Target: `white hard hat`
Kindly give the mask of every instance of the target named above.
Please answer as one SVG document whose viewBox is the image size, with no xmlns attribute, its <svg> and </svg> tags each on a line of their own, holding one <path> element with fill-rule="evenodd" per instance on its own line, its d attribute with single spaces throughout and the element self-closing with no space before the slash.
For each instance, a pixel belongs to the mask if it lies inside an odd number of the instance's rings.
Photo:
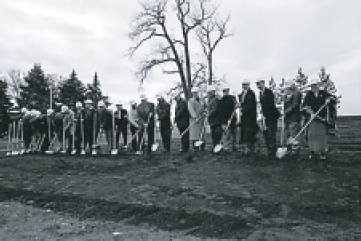
<svg viewBox="0 0 361 241">
<path fill-rule="evenodd" d="M 133 100 L 131 100 L 130 103 L 130 105 L 133 105 L 137 103 Z"/>
<path fill-rule="evenodd" d="M 27 110 L 24 106 L 21 110 L 22 113 L 25 113 Z"/>
<path fill-rule="evenodd" d="M 191 92 L 199 92 L 199 88 L 195 86 L 193 88 L 192 86 Z"/>
<path fill-rule="evenodd" d="M 86 99 L 84 103 L 87 104 L 92 104 L 92 100 L 88 99 L 87 100 Z"/>
<path fill-rule="evenodd" d="M 242 82 L 242 84 L 250 84 L 250 80 L 248 79 L 244 79 Z"/>
<path fill-rule="evenodd" d="M 319 79 L 317 78 L 312 78 L 310 81 L 310 85 L 319 85 L 321 83 Z"/>
<path fill-rule="evenodd" d="M 105 105 L 103 101 L 101 101 L 98 103 L 98 107 L 104 107 Z"/>
<path fill-rule="evenodd" d="M 68 107 L 65 105 L 64 104 L 61 108 L 61 113 L 66 113 L 64 112 L 68 111 Z"/>
<path fill-rule="evenodd" d="M 265 78 L 261 77 L 260 77 L 258 78 L 257 78 L 256 82 L 255 80 L 256 83 L 265 82 Z"/>
<path fill-rule="evenodd" d="M 223 85 L 222 90 L 230 90 L 231 89 L 229 85 Z"/>
<path fill-rule="evenodd" d="M 296 83 L 294 79 L 287 79 L 286 83 L 285 81 L 285 86 L 283 87 L 288 88 L 290 87 Z"/>
<path fill-rule="evenodd" d="M 76 107 L 82 107 L 82 103 L 80 102 L 76 102 Z"/>
<path fill-rule="evenodd" d="M 207 92 L 215 91 L 216 90 L 214 85 L 208 85 L 207 88 Z"/>
<path fill-rule="evenodd" d="M 47 116 L 49 116 L 53 114 L 54 110 L 52 109 L 48 109 L 47 112 Z"/>
<path fill-rule="evenodd" d="M 140 97 L 141 100 L 147 100 L 147 96 L 144 94 L 143 93 Z"/>
</svg>

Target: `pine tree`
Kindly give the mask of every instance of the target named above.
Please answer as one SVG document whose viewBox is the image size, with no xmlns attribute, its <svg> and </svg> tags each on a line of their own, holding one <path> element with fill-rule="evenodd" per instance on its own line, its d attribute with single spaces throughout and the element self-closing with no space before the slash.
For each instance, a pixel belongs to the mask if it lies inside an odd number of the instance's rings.
<svg viewBox="0 0 361 241">
<path fill-rule="evenodd" d="M 319 75 L 320 80 L 322 84 L 323 89 L 328 92 L 334 94 L 337 90 L 335 86 L 333 81 L 330 78 L 330 74 L 327 74 L 326 71 L 325 67 L 321 67 L 321 69 Z"/>
<path fill-rule="evenodd" d="M 59 87 L 59 100 L 60 102 L 69 106 L 75 106 L 76 102 L 79 101 L 84 101 L 85 97 L 86 89 L 83 83 L 79 80 L 75 71 L 73 69 L 68 79 L 61 83 Z"/>
<path fill-rule="evenodd" d="M 94 106 L 97 106 L 98 102 L 102 100 L 103 98 L 103 96 L 100 87 L 100 82 L 98 78 L 97 72 L 95 72 L 94 78 L 92 84 L 88 84 L 87 87 L 87 91 L 86 96 L 87 98 L 92 100 Z"/>
<path fill-rule="evenodd" d="M 308 82 L 308 76 L 303 73 L 303 71 L 301 67 L 300 66 L 298 70 L 297 74 L 298 73 L 295 80 L 296 82 L 299 86 L 303 86 L 307 84 Z"/>
<path fill-rule="evenodd" d="M 7 130 L 7 128 L 9 120 L 8 111 L 11 106 L 10 97 L 8 94 L 8 86 L 6 81 L 0 79 L 0 136 L 4 136 L 3 135 Z"/>
<path fill-rule="evenodd" d="M 21 85 L 20 88 L 21 89 L 20 98 L 18 98 L 18 103 L 22 106 L 30 108 L 35 108 L 37 109 L 46 108 L 49 106 L 50 98 L 50 93 L 49 84 L 45 76 L 40 64 L 34 64 L 34 68 L 29 71 L 27 76 L 24 79 L 25 84 Z"/>
</svg>

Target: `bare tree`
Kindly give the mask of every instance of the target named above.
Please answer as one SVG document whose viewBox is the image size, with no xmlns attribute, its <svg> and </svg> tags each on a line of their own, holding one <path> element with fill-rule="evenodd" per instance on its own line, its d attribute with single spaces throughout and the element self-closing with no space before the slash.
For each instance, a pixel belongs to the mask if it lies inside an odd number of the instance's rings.
<svg viewBox="0 0 361 241">
<path fill-rule="evenodd" d="M 180 78 L 180 84 L 174 88 L 182 88 L 187 100 L 195 79 L 199 79 L 204 67 L 202 64 L 192 66 L 191 58 L 192 52 L 190 47 L 191 33 L 201 26 L 207 21 L 213 18 L 217 9 L 210 10 L 207 6 L 209 0 L 174 0 L 173 9 L 170 5 L 170 0 L 152 0 L 154 1 L 140 2 L 142 9 L 138 15 L 134 19 L 134 24 L 132 32 L 128 36 L 137 43 L 130 50 L 130 56 L 133 56 L 143 45 L 154 40 L 156 44 L 153 48 L 153 52 L 146 57 L 140 64 L 139 70 L 137 74 L 142 84 L 152 69 L 158 66 L 163 68 L 163 73 L 168 74 L 178 74 Z M 174 33 L 173 29 L 169 25 L 172 15 L 177 17 L 175 19 L 180 26 L 178 32 Z"/>
<path fill-rule="evenodd" d="M 223 19 L 217 16 L 208 19 L 198 28 L 197 32 L 197 36 L 203 50 L 203 54 L 205 55 L 207 61 L 208 73 L 208 77 L 207 79 L 208 85 L 211 85 L 215 80 L 213 68 L 213 54 L 216 48 L 220 41 L 228 37 L 232 36 L 232 34 L 227 32 L 227 24 L 230 19 L 230 15 Z M 219 7 L 215 7 L 213 11 L 215 13 L 218 8 Z"/>
</svg>

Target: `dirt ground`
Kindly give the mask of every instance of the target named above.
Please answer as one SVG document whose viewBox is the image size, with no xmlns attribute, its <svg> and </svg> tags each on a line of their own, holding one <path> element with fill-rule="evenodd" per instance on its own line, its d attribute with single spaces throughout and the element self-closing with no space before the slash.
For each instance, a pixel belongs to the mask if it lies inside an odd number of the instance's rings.
<svg viewBox="0 0 361 241">
<path fill-rule="evenodd" d="M 340 138 L 331 138 L 328 160 L 324 162 L 308 160 L 305 146 L 298 158 L 285 158 L 281 160 L 268 160 L 264 155 L 265 150 L 262 145 L 259 153 L 252 156 L 247 156 L 240 153 L 228 153 L 213 155 L 209 152 L 200 152 L 189 154 L 176 153 L 179 148 L 179 138 L 172 141 L 174 154 L 163 154 L 159 151 L 151 156 L 139 156 L 129 153 L 125 153 L 116 157 L 102 156 L 98 157 L 33 155 L 17 157 L 4 157 L 4 153 L 0 153 L 0 240 L 202 240 L 207 239 L 262 240 L 361 240 L 360 186 L 361 182 L 361 118 L 339 118 Z"/>
</svg>

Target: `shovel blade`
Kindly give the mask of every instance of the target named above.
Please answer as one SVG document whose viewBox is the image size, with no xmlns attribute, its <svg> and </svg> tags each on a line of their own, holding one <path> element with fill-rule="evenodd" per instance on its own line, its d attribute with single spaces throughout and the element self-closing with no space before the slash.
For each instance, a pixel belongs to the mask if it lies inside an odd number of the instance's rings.
<svg viewBox="0 0 361 241">
<path fill-rule="evenodd" d="M 196 147 L 200 147 L 203 143 L 203 141 L 199 140 L 195 142 L 194 146 Z"/>
<path fill-rule="evenodd" d="M 297 140 L 291 137 L 287 140 L 287 145 L 298 145 L 299 143 Z"/>
<path fill-rule="evenodd" d="M 160 144 L 156 143 L 154 144 L 153 144 L 151 148 L 153 152 L 157 151 L 157 150 L 159 146 L 159 145 Z"/>
<path fill-rule="evenodd" d="M 54 154 L 54 151 L 53 150 L 48 150 L 44 152 L 47 154 L 52 154 L 50 155 Z"/>
<path fill-rule="evenodd" d="M 216 145 L 213 151 L 215 152 L 213 153 L 219 153 L 223 148 L 224 147 L 220 144 L 219 144 L 217 145 Z"/>
<path fill-rule="evenodd" d="M 118 154 L 118 150 L 116 149 L 112 149 L 111 151 L 111 155 L 117 155 Z"/>
<path fill-rule="evenodd" d="M 142 151 L 138 151 L 134 154 L 140 155 L 144 153 Z"/>
<path fill-rule="evenodd" d="M 287 148 L 278 148 L 277 153 L 276 151 L 276 156 L 278 159 L 282 159 L 285 155 L 286 157 L 287 152 Z"/>
</svg>

